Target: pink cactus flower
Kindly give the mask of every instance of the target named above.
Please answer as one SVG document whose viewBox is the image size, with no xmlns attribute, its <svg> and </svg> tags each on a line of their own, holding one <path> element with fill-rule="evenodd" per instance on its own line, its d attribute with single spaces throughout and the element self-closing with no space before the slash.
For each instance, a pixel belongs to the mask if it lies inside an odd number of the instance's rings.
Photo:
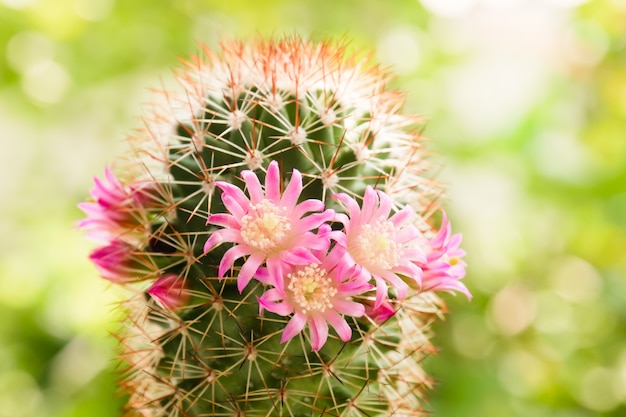
<svg viewBox="0 0 626 417">
<path fill-rule="evenodd" d="M 133 255 L 134 247 L 120 239 L 114 239 L 107 245 L 97 248 L 90 254 L 89 259 L 93 262 L 102 278 L 104 278 L 115 283 L 124 283 L 139 280 L 137 267 L 139 264 Z"/>
<path fill-rule="evenodd" d="M 338 214 L 337 218 L 344 225 L 346 240 L 340 243 L 346 245 L 349 261 L 358 268 L 362 276 L 374 279 L 377 288 L 375 310 L 387 299 L 388 283 L 396 290 L 398 299 L 404 298 L 409 286 L 399 275 L 420 282 L 422 272 L 416 263 L 425 261 L 426 257 L 420 243 L 420 232 L 410 222 L 413 210 L 407 206 L 390 217 L 392 206 L 392 199 L 386 194 L 368 186 L 365 192 L 361 209 L 355 200 L 346 194 L 342 193 L 333 196 L 346 208 L 348 214 Z"/>
<path fill-rule="evenodd" d="M 442 224 L 437 234 L 428 242 L 426 262 L 418 264 L 423 270 L 421 291 L 445 291 L 450 292 L 457 291 L 466 295 L 468 299 L 471 299 L 471 294 L 465 285 L 459 281 L 465 276 L 466 263 L 461 258 L 465 256 L 465 251 L 459 247 L 463 236 L 460 234 L 451 235 L 451 225 L 445 213 L 443 213 Z"/>
<path fill-rule="evenodd" d="M 164 308 L 171 310 L 176 310 L 185 306 L 190 298 L 190 295 L 184 284 L 184 279 L 176 274 L 166 274 L 155 281 L 147 291 L 147 293 L 151 295 L 156 302 Z"/>
<path fill-rule="evenodd" d="M 245 182 L 249 198 L 236 186 L 223 182 L 214 183 L 223 191 L 221 198 L 229 213 L 220 213 L 209 216 L 207 223 L 225 227 L 214 232 L 207 241 L 204 248 L 205 253 L 226 241 L 236 244 L 226 251 L 219 265 L 218 274 L 221 279 L 238 258 L 248 256 L 238 274 L 238 288 L 241 292 L 253 277 L 261 265 L 265 263 L 272 276 L 281 276 L 284 265 L 305 265 L 316 261 L 310 250 L 327 250 L 330 244 L 329 238 L 325 235 L 316 234 L 312 231 L 334 218 L 335 214 L 333 210 L 325 210 L 324 202 L 314 199 L 307 200 L 297 204 L 302 190 L 302 178 L 299 171 L 293 170 L 292 176 L 282 195 L 280 191 L 282 183 L 277 162 L 272 160 L 267 170 L 264 190 L 255 174 L 251 171 L 243 171 L 241 175 Z"/>
<path fill-rule="evenodd" d="M 282 334 L 281 343 L 288 341 L 298 334 L 308 325 L 312 350 L 317 351 L 327 342 L 330 323 L 342 341 L 349 341 L 353 333 L 344 316 L 361 317 L 366 312 L 363 304 L 352 300 L 350 298 L 372 290 L 373 286 L 348 263 L 344 255 L 345 249 L 336 244 L 327 255 L 322 251 L 314 251 L 319 258 L 307 265 L 290 265 L 285 269 L 284 284 L 268 289 L 259 299 L 260 308 L 284 316 L 293 314 Z"/>
<path fill-rule="evenodd" d="M 149 193 L 140 186 L 125 187 L 109 168 L 105 168 L 105 176 L 103 180 L 97 178 L 93 179 L 95 184 L 90 193 L 93 201 L 80 203 L 78 206 L 88 217 L 78 222 L 78 227 L 87 230 L 86 236 L 90 239 L 100 243 L 105 243 L 117 238 L 137 226 L 138 222 L 133 213 L 133 208 L 146 203 L 150 198 Z"/>
</svg>

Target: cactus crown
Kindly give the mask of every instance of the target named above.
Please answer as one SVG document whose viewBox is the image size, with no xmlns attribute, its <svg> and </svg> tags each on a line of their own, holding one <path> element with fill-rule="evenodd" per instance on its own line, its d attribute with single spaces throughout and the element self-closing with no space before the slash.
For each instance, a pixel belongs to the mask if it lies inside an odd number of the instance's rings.
<svg viewBox="0 0 626 417">
<path fill-rule="evenodd" d="M 96 179 L 91 201 L 79 205 L 88 216 L 78 224 L 100 245 L 90 256 L 103 277 L 135 290 L 126 303 L 129 327 L 119 336 L 128 368 L 122 383 L 129 396 L 126 412 L 130 416 L 405 416 L 423 414 L 423 395 L 431 383 L 420 367 L 421 359 L 434 350 L 429 342 L 427 326 L 444 308 L 435 290 L 469 292 L 459 280 L 465 274 L 459 235 L 452 235 L 444 213 L 439 231 L 428 222 L 440 188 L 425 175 L 429 168 L 418 131 L 421 119 L 400 114 L 404 96 L 385 89 L 389 76 L 379 68 L 345 52 L 344 46 L 292 37 L 279 40 L 223 43 L 220 55 L 203 46 L 203 57 L 191 58 L 177 75 L 183 92 L 166 92 L 167 108 L 156 111 L 132 142 L 133 155 L 128 180 L 121 181 L 107 168 L 104 180 Z"/>
</svg>

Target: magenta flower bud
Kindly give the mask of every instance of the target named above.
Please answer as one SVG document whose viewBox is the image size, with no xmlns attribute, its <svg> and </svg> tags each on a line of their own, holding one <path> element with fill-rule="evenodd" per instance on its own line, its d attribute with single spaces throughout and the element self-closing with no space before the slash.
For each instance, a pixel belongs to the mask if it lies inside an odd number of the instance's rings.
<svg viewBox="0 0 626 417">
<path fill-rule="evenodd" d="M 108 242 L 141 227 L 142 219 L 137 215 L 146 207 L 156 206 L 156 191 L 153 184 L 149 185 L 138 182 L 127 186 L 123 185 L 109 168 L 105 168 L 105 179 L 94 178 L 94 187 L 89 191 L 93 201 L 80 203 L 78 206 L 88 217 L 78 222 L 78 227 L 85 230 L 87 238 L 102 243 Z"/>
<path fill-rule="evenodd" d="M 136 281 L 139 264 L 133 254 L 133 246 L 119 239 L 115 239 L 107 245 L 98 248 L 93 251 L 89 257 L 96 267 L 102 277 L 116 283 L 122 283 Z"/>
<path fill-rule="evenodd" d="M 373 303 L 369 302 L 364 302 L 365 310 L 365 315 L 371 318 L 378 323 L 382 323 L 386 321 L 394 315 L 395 315 L 396 311 L 393 305 L 389 300 L 385 300 L 376 308 Z"/>
<path fill-rule="evenodd" d="M 188 290 L 185 287 L 183 278 L 175 274 L 165 274 L 152 284 L 152 286 L 147 291 L 158 304 L 167 309 L 174 310 L 180 309 L 186 305 L 190 297 Z"/>
</svg>

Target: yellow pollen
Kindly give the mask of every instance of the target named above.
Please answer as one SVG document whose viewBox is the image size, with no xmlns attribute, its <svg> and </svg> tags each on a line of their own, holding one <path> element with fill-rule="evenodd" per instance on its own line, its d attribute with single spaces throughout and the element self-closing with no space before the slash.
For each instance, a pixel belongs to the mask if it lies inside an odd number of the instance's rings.
<svg viewBox="0 0 626 417">
<path fill-rule="evenodd" d="M 458 264 L 460 261 L 461 260 L 457 257 L 451 257 L 449 260 L 449 262 L 450 266 L 454 266 Z"/>
<path fill-rule="evenodd" d="M 282 214 L 282 209 L 276 206 L 268 200 L 264 200 L 260 203 L 255 205 L 251 205 L 249 213 L 241 218 L 241 236 L 246 244 L 264 252 L 270 252 L 280 248 L 291 228 L 288 218 Z"/>
<path fill-rule="evenodd" d="M 349 246 L 349 250 L 356 261 L 369 269 L 380 270 L 389 270 L 396 266 L 401 258 L 402 252 L 400 245 L 395 241 L 396 229 L 392 222 L 380 218 L 372 223 L 363 225 L 359 233 L 351 239 Z"/>
<path fill-rule="evenodd" d="M 289 282 L 287 287 L 291 294 L 292 299 L 296 308 L 304 313 L 313 312 L 323 313 L 327 309 L 332 307 L 332 298 L 336 295 L 337 290 L 332 284 L 332 280 L 327 274 L 326 270 L 322 269 L 316 264 L 311 264 L 294 273 L 290 273 L 287 277 Z"/>
</svg>

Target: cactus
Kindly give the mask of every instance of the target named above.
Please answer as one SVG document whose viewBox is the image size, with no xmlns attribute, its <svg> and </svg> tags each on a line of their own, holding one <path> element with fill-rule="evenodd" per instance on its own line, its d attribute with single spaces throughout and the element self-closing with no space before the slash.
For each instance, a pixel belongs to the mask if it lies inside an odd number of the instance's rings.
<svg viewBox="0 0 626 417">
<path fill-rule="evenodd" d="M 87 216 L 78 225 L 99 245 L 90 256 L 102 277 L 129 289 L 128 300 L 120 305 L 127 312 L 127 327 L 118 335 L 125 369 L 120 382 L 128 397 L 126 416 L 415 416 L 425 414 L 425 397 L 432 383 L 419 365 L 424 357 L 436 351 L 430 342 L 429 324 L 446 309 L 436 291 L 470 293 L 459 280 L 466 274 L 459 234 L 452 235 L 449 222 L 436 203 L 442 192 L 431 176 L 420 132 L 423 122 L 419 117 L 402 115 L 403 94 L 385 89 L 390 74 L 360 56 L 347 54 L 345 45 L 287 37 L 280 39 L 222 43 L 220 53 L 203 46 L 202 56 L 191 58 L 177 75 L 182 92 L 164 92 L 165 101 L 146 121 L 146 128 L 131 139 L 131 157 L 126 160 L 123 180 L 107 168 L 104 179 L 95 179 L 90 201 L 79 204 Z"/>
</svg>

